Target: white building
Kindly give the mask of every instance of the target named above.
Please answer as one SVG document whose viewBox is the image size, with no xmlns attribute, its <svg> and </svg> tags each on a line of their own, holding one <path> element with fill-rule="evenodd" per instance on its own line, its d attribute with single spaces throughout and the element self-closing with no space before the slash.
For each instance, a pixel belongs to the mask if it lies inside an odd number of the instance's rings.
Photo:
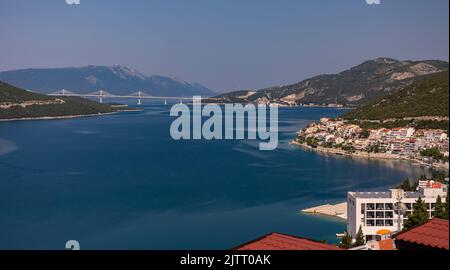
<svg viewBox="0 0 450 270">
<path fill-rule="evenodd" d="M 406 220 L 408 215 L 412 213 L 413 207 L 419 197 L 425 201 L 431 219 L 437 197 L 439 194 L 444 202 L 445 200 L 447 187 L 436 183 L 428 186 L 421 186 L 417 192 L 405 192 L 400 189 L 395 189 L 385 192 L 348 192 L 347 201 L 347 230 L 350 235 L 355 238 L 361 226 L 363 233 L 366 237 L 366 240 L 380 239 L 380 236 L 391 233 L 403 229 L 403 221 Z M 400 202 L 404 211 L 397 211 L 398 202 Z"/>
</svg>

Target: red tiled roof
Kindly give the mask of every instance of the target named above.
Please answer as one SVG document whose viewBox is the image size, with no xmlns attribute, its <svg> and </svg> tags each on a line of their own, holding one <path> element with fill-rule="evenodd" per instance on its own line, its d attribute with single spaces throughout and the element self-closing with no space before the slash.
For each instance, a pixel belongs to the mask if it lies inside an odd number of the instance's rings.
<svg viewBox="0 0 450 270">
<path fill-rule="evenodd" d="M 299 237 L 276 233 L 271 233 L 269 234 L 235 248 L 235 250 L 342 250 L 335 246 Z"/>
<path fill-rule="evenodd" d="M 408 242 L 431 247 L 449 250 L 449 222 L 450 221 L 436 218 L 433 219 L 421 225 L 412 228 L 403 232 L 399 233 L 396 237 L 396 239 L 401 241 Z"/>
</svg>

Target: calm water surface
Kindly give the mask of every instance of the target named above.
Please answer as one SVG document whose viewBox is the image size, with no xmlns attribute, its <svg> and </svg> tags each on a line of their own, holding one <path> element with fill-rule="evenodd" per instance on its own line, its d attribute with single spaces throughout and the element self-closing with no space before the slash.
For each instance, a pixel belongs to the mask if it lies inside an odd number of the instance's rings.
<svg viewBox="0 0 450 270">
<path fill-rule="evenodd" d="M 82 249 L 228 249 L 269 232 L 279 232 L 335 242 L 335 233 L 345 231 L 345 222 L 336 219 L 300 214 L 299 209 L 320 204 L 344 201 L 347 191 L 385 189 L 395 186 L 406 176 L 416 176 L 422 173 L 422 169 L 405 162 L 355 160 L 347 157 L 328 156 L 305 151 L 288 144 L 298 130 L 312 121 L 325 116 L 332 117 L 342 114 L 343 110 L 323 108 L 280 108 L 280 144 L 276 151 L 264 152 L 258 151 L 258 141 L 173 141 L 169 134 L 169 127 L 173 118 L 169 117 L 169 106 L 153 105 L 140 112 L 131 112 L 108 116 L 65 120 L 15 122 L 0 123 L 0 249 L 63 249 L 67 240 L 74 239 L 80 241 Z"/>
</svg>

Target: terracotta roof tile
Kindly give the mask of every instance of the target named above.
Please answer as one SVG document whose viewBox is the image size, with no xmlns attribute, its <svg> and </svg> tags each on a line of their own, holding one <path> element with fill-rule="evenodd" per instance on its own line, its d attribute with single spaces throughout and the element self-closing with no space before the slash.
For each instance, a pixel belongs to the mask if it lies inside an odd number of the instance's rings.
<svg viewBox="0 0 450 270">
<path fill-rule="evenodd" d="M 449 221 L 441 219 L 435 218 L 421 225 L 412 228 L 403 232 L 399 233 L 396 237 L 396 239 L 401 241 L 413 243 L 432 247 L 437 248 L 449 250 Z"/>
<path fill-rule="evenodd" d="M 242 245 L 233 249 L 238 250 L 342 250 L 335 246 L 299 237 L 276 233 L 272 233 Z"/>
</svg>

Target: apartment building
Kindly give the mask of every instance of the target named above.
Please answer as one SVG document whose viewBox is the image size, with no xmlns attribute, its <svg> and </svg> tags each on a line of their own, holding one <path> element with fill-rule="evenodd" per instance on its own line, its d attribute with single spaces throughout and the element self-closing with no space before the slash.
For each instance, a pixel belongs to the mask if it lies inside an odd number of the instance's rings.
<svg viewBox="0 0 450 270">
<path fill-rule="evenodd" d="M 383 192 L 348 192 L 347 201 L 347 232 L 355 238 L 360 227 L 361 227 L 367 241 L 376 239 L 380 239 L 381 235 L 387 234 L 401 230 L 403 227 L 403 223 L 413 211 L 413 206 L 420 197 L 426 203 L 430 218 L 433 216 L 434 208 L 438 194 L 444 201 L 447 193 L 447 186 L 429 181 L 427 183 L 421 182 L 417 192 L 405 192 L 400 189 L 393 189 Z"/>
</svg>

